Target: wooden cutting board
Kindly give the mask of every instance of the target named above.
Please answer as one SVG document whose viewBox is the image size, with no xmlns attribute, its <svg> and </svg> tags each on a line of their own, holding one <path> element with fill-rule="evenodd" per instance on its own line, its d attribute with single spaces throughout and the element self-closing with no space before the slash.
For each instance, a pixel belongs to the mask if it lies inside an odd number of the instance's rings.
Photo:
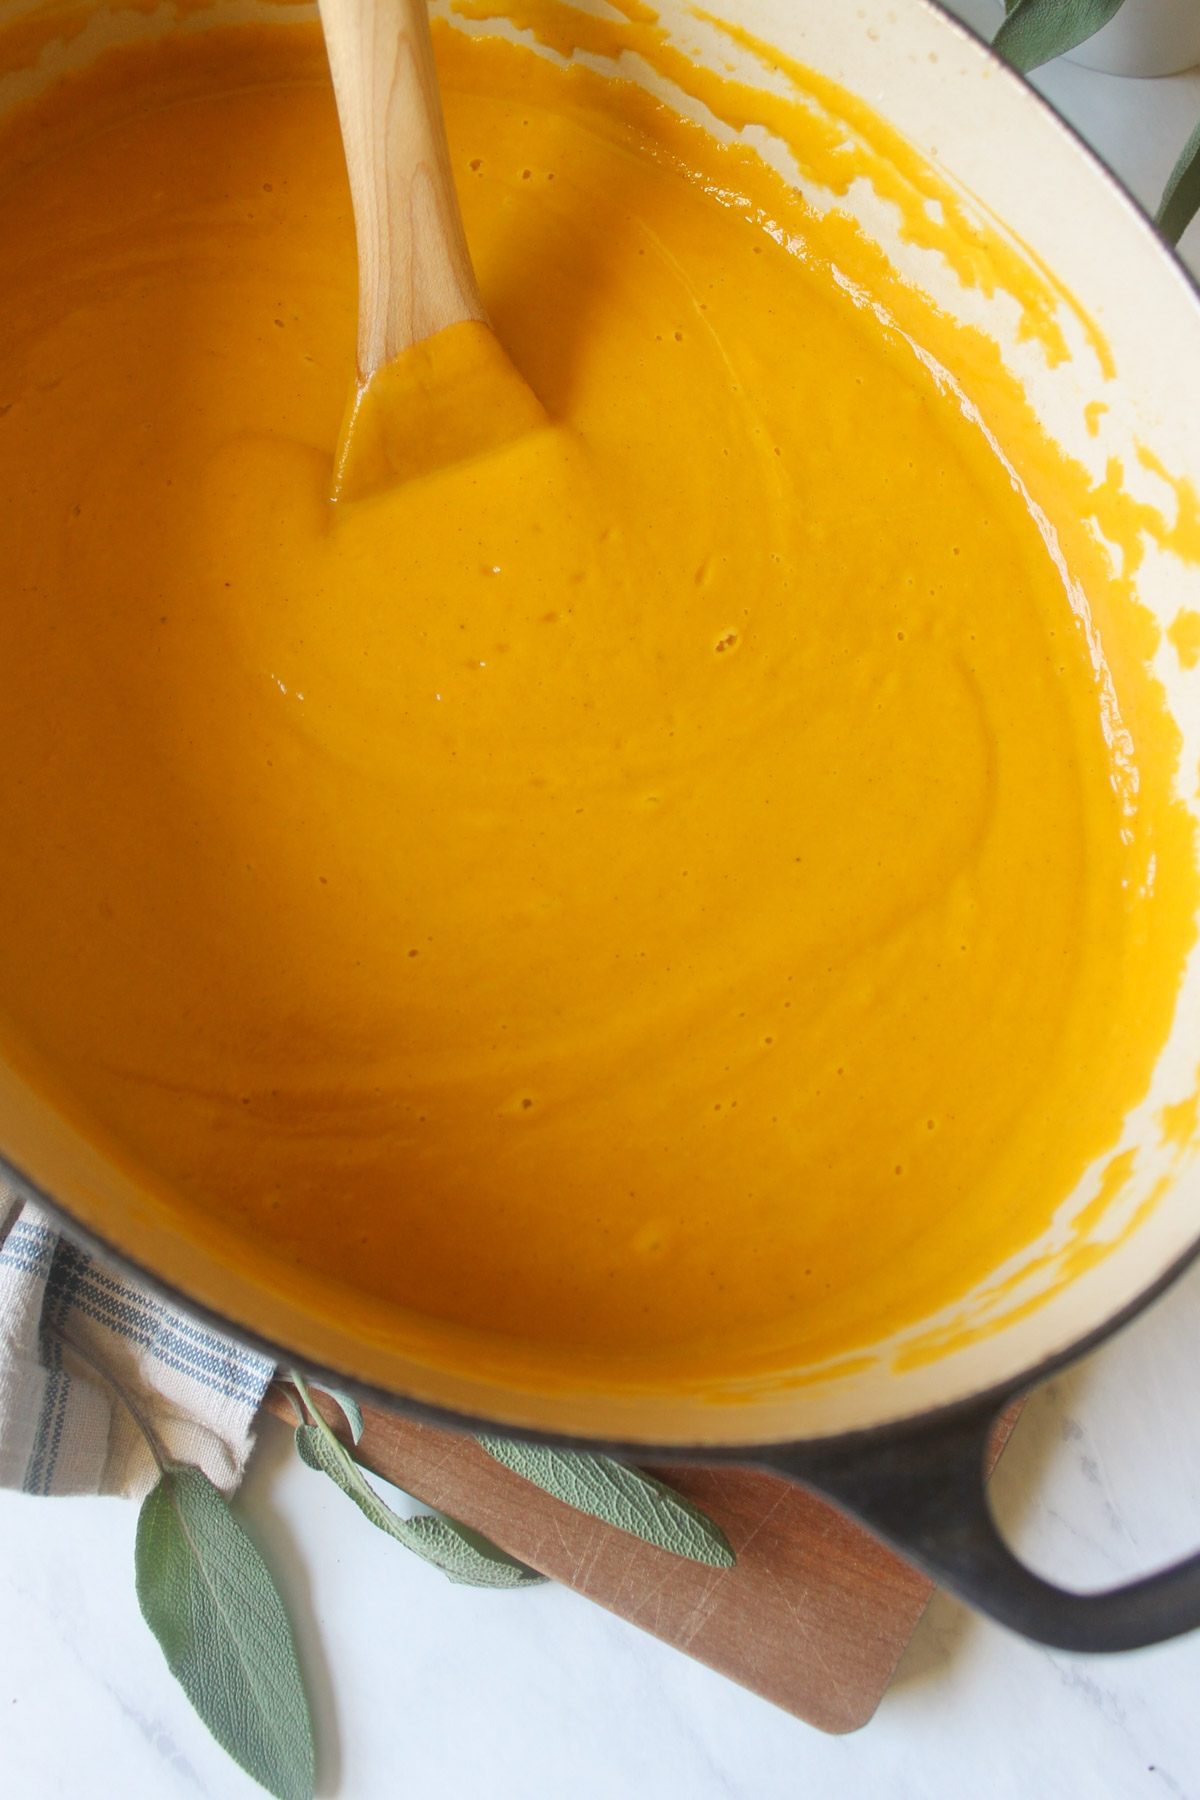
<svg viewBox="0 0 1200 1800">
<path fill-rule="evenodd" d="M 845 1734 L 870 1720 L 933 1590 L 930 1582 L 829 1505 L 783 1479 L 738 1469 L 677 1466 L 653 1470 L 721 1524 L 737 1555 L 736 1568 L 718 1571 L 685 1561 L 574 1511 L 493 1460 L 470 1438 L 374 1409 L 364 1409 L 365 1431 L 355 1453 L 363 1464 L 416 1498 L 477 1529 L 519 1560 L 604 1606 L 825 1732 Z M 273 1389 L 267 1403 L 280 1417 L 295 1422 L 287 1401 Z M 1001 1422 L 993 1448 L 993 1461 L 1015 1422 L 1015 1410 Z M 330 1402 L 326 1416 L 337 1429 L 343 1423 Z"/>
</svg>

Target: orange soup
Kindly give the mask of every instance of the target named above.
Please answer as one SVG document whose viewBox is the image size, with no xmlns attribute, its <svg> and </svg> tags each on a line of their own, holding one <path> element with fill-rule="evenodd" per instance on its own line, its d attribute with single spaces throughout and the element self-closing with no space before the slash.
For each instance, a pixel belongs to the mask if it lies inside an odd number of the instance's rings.
<svg viewBox="0 0 1200 1800">
<path fill-rule="evenodd" d="M 243 1261 L 356 1295 L 445 1347 L 466 1328 L 518 1348 L 533 1366 L 693 1381 L 713 1369 L 802 1366 L 851 1351 L 946 1305 L 1039 1234 L 1147 1088 L 1190 939 L 1191 839 L 1169 796 L 1174 740 L 1112 604 L 1099 657 L 1037 517 L 999 453 L 898 331 L 839 287 L 819 221 L 769 168 L 625 86 L 493 37 L 437 36 L 455 173 L 488 314 L 550 421 L 503 448 L 349 505 L 329 502 L 333 453 L 353 373 L 356 291 L 352 217 L 332 95 L 315 25 L 217 30 L 110 53 L 5 125 L 0 312 L 0 847 L 0 1037 L 28 1077 L 197 1231 L 221 1236 Z"/>
</svg>

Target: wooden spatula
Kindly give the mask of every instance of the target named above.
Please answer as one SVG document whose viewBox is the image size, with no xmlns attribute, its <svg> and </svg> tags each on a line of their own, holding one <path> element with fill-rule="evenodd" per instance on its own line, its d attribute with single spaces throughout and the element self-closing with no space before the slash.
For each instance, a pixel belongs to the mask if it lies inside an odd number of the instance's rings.
<svg viewBox="0 0 1200 1800">
<path fill-rule="evenodd" d="M 546 423 L 541 404 L 511 363 L 490 329 L 472 267 L 454 190 L 432 49 L 426 0 L 319 0 L 349 174 L 357 238 L 359 281 L 357 376 L 335 458 L 333 498 L 348 501 L 491 449 Z"/>
</svg>

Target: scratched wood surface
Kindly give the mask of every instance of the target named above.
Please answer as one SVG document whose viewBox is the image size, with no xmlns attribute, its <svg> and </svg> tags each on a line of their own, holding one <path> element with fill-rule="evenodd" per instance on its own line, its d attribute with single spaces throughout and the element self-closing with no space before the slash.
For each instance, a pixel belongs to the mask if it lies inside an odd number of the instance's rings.
<svg viewBox="0 0 1200 1800">
<path fill-rule="evenodd" d="M 714 1570 L 682 1560 L 572 1510 L 497 1463 L 470 1438 L 374 1409 L 364 1409 L 365 1431 L 356 1452 L 362 1463 L 421 1501 L 475 1527 L 520 1560 L 618 1614 L 827 1733 L 845 1733 L 862 1727 L 873 1715 L 933 1589 L 928 1581 L 829 1505 L 782 1479 L 746 1470 L 679 1466 L 654 1470 L 721 1523 L 738 1555 L 735 1569 Z M 282 1418 L 293 1419 L 286 1401 L 273 1389 L 267 1404 Z M 331 1404 L 326 1416 L 336 1427 L 340 1422 Z"/>
</svg>

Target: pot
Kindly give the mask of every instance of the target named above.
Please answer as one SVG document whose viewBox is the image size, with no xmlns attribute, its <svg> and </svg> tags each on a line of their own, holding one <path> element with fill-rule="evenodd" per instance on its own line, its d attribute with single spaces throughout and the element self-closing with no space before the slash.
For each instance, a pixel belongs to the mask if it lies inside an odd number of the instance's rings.
<svg viewBox="0 0 1200 1800">
<path fill-rule="evenodd" d="M 0 1061 L 0 1151 L 17 1187 L 56 1210 L 66 1232 L 123 1261 L 174 1298 L 288 1362 L 380 1402 L 467 1430 L 480 1425 L 655 1462 L 733 1460 L 769 1470 L 821 1491 L 950 1590 L 1028 1636 L 1069 1649 L 1124 1650 L 1200 1626 L 1200 1556 L 1109 1593 L 1078 1595 L 1056 1589 L 1017 1562 L 995 1529 L 982 1487 L 984 1450 L 996 1415 L 1026 1388 L 1120 1327 L 1196 1254 L 1200 1230 L 1196 1071 L 1200 1064 L 1200 957 L 1193 953 L 1148 1095 L 1126 1123 L 1119 1182 L 1094 1167 L 1064 1205 L 1050 1232 L 953 1311 L 841 1364 L 680 1393 L 531 1381 L 482 1338 L 470 1363 L 440 1364 L 353 1291 L 239 1264 L 233 1246 L 139 1183 Z M 862 0 L 851 10 L 812 0 L 715 0 L 721 18 L 816 72 L 814 100 L 850 138 L 863 129 L 862 101 L 929 161 L 934 185 L 922 200 L 920 168 L 904 177 L 929 218 L 952 193 L 970 215 L 1000 228 L 1012 264 L 1052 299 L 1065 356 L 1047 356 L 1005 285 L 964 279 L 867 180 L 837 194 L 793 170 L 814 205 L 853 212 L 901 276 L 992 337 L 1045 431 L 1098 480 L 1117 457 L 1134 494 L 1169 511 L 1189 505 L 1188 479 L 1200 488 L 1200 302 L 1184 271 L 1128 196 L 1034 92 L 929 0 Z M 179 28 L 176 8 L 149 14 L 138 4 L 82 14 L 58 0 L 0 0 L 0 107 L 9 106 L 116 42 Z M 1164 635 L 1187 598 L 1188 572 L 1168 550 L 1144 544 L 1137 595 L 1163 628 L 1154 666 L 1183 739 L 1182 770 L 1200 762 L 1200 671 Z M 771 64 L 690 13 L 682 0 L 661 0 L 661 26 L 688 52 L 766 92 L 779 83 Z M 298 16 L 283 0 L 222 0 L 185 14 L 188 27 Z M 626 61 L 622 70 L 693 110 L 664 73 Z M 786 149 L 767 142 L 762 152 L 788 169 Z M 1187 780 L 1180 794 L 1195 817 L 1200 806 Z"/>
</svg>

